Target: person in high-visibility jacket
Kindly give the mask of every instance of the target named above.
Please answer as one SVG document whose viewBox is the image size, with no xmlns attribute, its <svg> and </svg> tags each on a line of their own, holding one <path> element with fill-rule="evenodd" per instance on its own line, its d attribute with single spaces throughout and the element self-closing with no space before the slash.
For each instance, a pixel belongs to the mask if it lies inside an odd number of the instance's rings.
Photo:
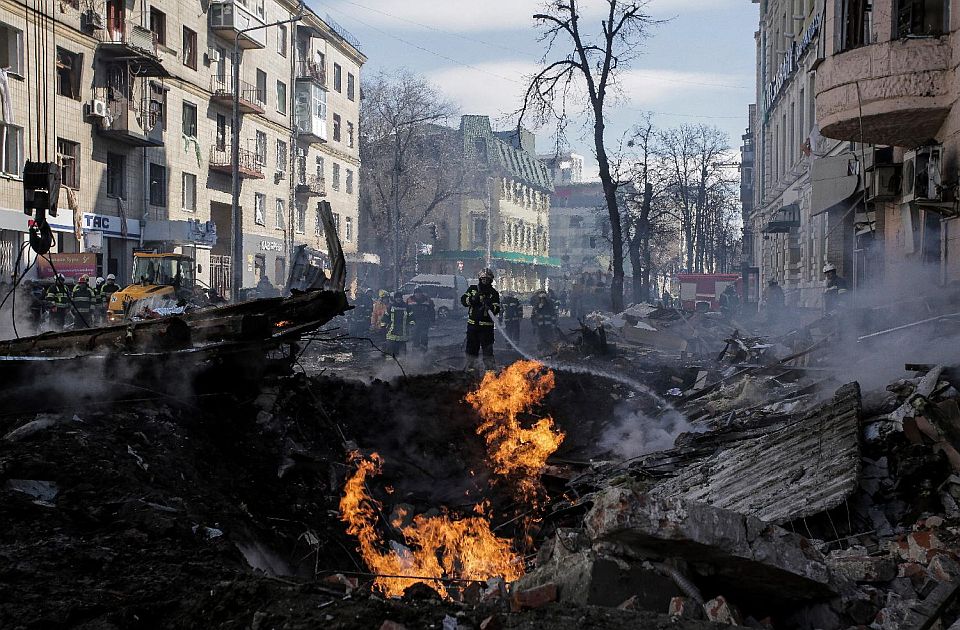
<svg viewBox="0 0 960 630">
<path fill-rule="evenodd" d="M 493 287 L 494 272 L 490 269 L 485 267 L 479 274 L 477 285 L 471 285 L 461 297 L 461 304 L 468 309 L 467 327 L 465 349 L 465 369 L 472 369 L 482 348 L 484 368 L 491 371 L 495 367 L 493 354 L 494 336 L 494 323 L 492 317 L 499 315 L 501 308 L 499 292 Z"/>
<path fill-rule="evenodd" d="M 537 334 L 538 346 L 538 350 L 544 351 L 549 349 L 554 339 L 554 333 L 557 327 L 558 319 L 555 303 L 549 298 L 548 292 L 542 290 L 537 293 L 535 304 L 532 311 L 531 320 Z"/>
<path fill-rule="evenodd" d="M 63 329 L 65 321 L 66 314 L 69 309 L 69 290 L 66 286 L 63 274 L 57 274 L 55 283 L 48 288 L 45 294 L 45 306 L 50 314 L 50 321 L 53 327 L 58 330 Z"/>
<path fill-rule="evenodd" d="M 114 293 L 120 290 L 119 286 L 116 282 L 116 275 L 111 273 L 106 276 L 104 284 L 99 287 L 99 297 L 104 317 L 109 306 L 110 300 Z"/>
<path fill-rule="evenodd" d="M 505 295 L 502 302 L 502 309 L 499 316 L 500 322 L 504 324 L 504 329 L 505 333 L 514 344 L 519 343 L 520 337 L 520 324 L 523 318 L 523 306 L 521 302 L 513 292 Z"/>
<path fill-rule="evenodd" d="M 89 275 L 82 274 L 79 279 L 73 290 L 71 300 L 74 312 L 74 328 L 84 328 L 92 325 L 93 309 L 99 298 L 95 290 L 89 286 Z"/>
<path fill-rule="evenodd" d="M 374 302 L 370 316 L 370 331 L 379 331 L 381 328 L 382 319 L 388 310 L 389 304 L 389 300 L 387 291 L 381 289 L 378 293 L 378 299 Z"/>
<path fill-rule="evenodd" d="M 406 345 L 410 338 L 412 328 L 415 324 L 413 312 L 409 305 L 405 303 L 402 292 L 398 291 L 394 293 L 392 303 L 382 318 L 381 325 L 386 331 L 386 340 L 385 353 L 394 357 L 406 353 Z"/>
</svg>

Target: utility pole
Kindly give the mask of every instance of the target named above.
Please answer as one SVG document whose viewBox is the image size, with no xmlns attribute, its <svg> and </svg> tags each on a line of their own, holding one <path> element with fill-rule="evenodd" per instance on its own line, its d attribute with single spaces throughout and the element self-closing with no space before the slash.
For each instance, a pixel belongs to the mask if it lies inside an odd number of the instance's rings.
<svg viewBox="0 0 960 630">
<path fill-rule="evenodd" d="M 493 194 L 493 178 L 489 176 L 485 179 L 487 186 L 487 199 L 486 244 L 485 266 L 492 269 L 492 216 Z"/>
<path fill-rule="evenodd" d="M 240 36 L 253 31 L 289 23 L 295 23 L 301 21 L 304 15 L 304 5 L 301 1 L 297 16 L 288 19 L 238 30 L 235 35 L 232 57 L 232 83 L 231 151 L 232 171 L 231 194 L 232 240 L 232 278 L 231 297 L 233 302 L 239 302 L 244 268 L 242 237 L 243 237 L 242 214 L 239 201 L 240 191 L 239 161 L 240 123 L 239 101 L 240 97 L 240 76 L 241 54 L 239 44 Z"/>
<path fill-rule="evenodd" d="M 401 169 L 401 148 L 400 125 L 397 125 L 394 131 L 395 139 L 395 157 L 393 189 L 394 197 L 394 233 L 393 244 L 394 266 L 394 287 L 399 288 L 401 279 L 400 274 L 400 201 L 399 188 Z"/>
</svg>

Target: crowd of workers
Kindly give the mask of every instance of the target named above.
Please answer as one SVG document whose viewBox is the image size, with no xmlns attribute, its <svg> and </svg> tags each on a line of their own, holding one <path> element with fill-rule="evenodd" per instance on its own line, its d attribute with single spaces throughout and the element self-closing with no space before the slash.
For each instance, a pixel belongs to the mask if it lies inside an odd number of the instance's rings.
<svg viewBox="0 0 960 630">
<path fill-rule="evenodd" d="M 88 274 L 82 274 L 71 287 L 67 282 L 63 273 L 56 275 L 52 283 L 47 284 L 26 278 L 18 285 L 20 298 L 28 307 L 30 315 L 28 333 L 34 334 L 46 329 L 59 331 L 69 327 L 76 329 L 91 327 L 101 324 L 106 321 L 106 313 L 112 294 L 120 289 L 114 274 L 96 278 L 92 285 Z"/>
</svg>

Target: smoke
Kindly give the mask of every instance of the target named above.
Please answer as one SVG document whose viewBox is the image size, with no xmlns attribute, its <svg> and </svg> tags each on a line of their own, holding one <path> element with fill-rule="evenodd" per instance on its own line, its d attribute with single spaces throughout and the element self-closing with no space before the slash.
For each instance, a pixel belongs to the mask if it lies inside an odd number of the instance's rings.
<svg viewBox="0 0 960 630">
<path fill-rule="evenodd" d="M 672 409 L 667 409 L 659 416 L 654 418 L 635 408 L 620 407 L 616 411 L 613 423 L 605 429 L 598 441 L 600 448 L 623 460 L 635 458 L 645 454 L 673 448 L 676 437 L 682 433 L 696 430 L 682 414 Z"/>
</svg>

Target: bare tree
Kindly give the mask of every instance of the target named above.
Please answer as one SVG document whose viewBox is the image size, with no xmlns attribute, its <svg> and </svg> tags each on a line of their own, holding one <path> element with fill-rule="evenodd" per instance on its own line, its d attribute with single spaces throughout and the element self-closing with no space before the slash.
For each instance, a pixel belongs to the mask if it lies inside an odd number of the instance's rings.
<svg viewBox="0 0 960 630">
<path fill-rule="evenodd" d="M 382 253 L 391 252 L 391 281 L 398 286 L 414 254 L 416 237 L 443 204 L 460 193 L 463 179 L 463 170 L 460 165 L 460 153 L 451 138 L 454 131 L 442 125 L 456 114 L 455 107 L 422 77 L 406 70 L 396 73 L 380 73 L 364 82 L 360 116 L 360 149 L 363 176 L 361 180 L 361 211 L 373 249 Z"/>
<path fill-rule="evenodd" d="M 593 140 L 611 229 L 613 274 L 611 285 L 611 308 L 615 311 L 622 311 L 624 278 L 623 257 L 623 236 L 617 189 L 621 183 L 613 177 L 605 143 L 605 109 L 620 72 L 636 58 L 641 44 L 654 20 L 644 11 L 647 1 L 604 0 L 604 17 L 600 22 L 600 33 L 592 34 L 581 29 L 582 12 L 577 0 L 552 0 L 546 4 L 545 12 L 533 16 L 543 30 L 540 40 L 548 45 L 540 70 L 531 79 L 520 111 L 518 126 L 528 114 L 539 124 L 555 121 L 559 138 L 563 134 L 571 115 L 568 107 L 582 100 L 581 93 L 586 92 L 586 112 L 593 121 Z"/>
</svg>

